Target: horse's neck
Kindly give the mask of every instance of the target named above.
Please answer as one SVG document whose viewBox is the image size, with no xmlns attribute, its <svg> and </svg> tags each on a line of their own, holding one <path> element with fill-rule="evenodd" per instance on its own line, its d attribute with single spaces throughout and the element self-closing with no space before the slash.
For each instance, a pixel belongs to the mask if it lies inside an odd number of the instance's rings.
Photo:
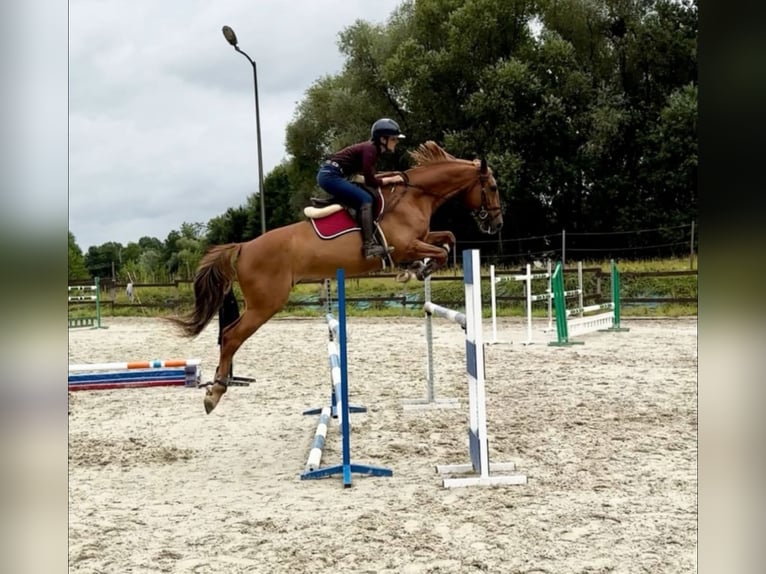
<svg viewBox="0 0 766 574">
<path fill-rule="evenodd" d="M 423 200 L 430 202 L 436 208 L 460 191 L 468 187 L 475 176 L 475 168 L 470 164 L 447 162 L 446 163 L 422 168 L 416 168 L 411 171 L 409 182 L 415 189 L 419 190 Z"/>
</svg>

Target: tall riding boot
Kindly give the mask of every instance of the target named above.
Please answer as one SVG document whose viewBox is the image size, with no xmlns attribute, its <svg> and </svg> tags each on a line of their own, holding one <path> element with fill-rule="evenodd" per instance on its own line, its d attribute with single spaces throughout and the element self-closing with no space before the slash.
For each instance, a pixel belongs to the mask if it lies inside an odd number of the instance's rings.
<svg viewBox="0 0 766 574">
<path fill-rule="evenodd" d="M 372 204 L 368 203 L 363 203 L 358 210 L 363 242 L 363 253 L 366 259 L 372 259 L 378 257 L 384 257 L 387 253 L 386 249 L 382 246 L 374 243 L 373 236 L 373 232 L 374 226 L 372 210 Z"/>
</svg>

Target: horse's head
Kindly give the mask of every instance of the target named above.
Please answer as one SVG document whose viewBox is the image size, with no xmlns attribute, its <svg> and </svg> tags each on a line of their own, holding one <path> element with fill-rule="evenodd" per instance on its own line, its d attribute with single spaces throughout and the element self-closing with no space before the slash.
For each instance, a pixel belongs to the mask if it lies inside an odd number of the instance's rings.
<svg viewBox="0 0 766 574">
<path fill-rule="evenodd" d="M 481 231 L 488 234 L 494 234 L 500 231 L 503 225 L 502 207 L 496 181 L 485 159 L 473 161 L 478 171 L 477 181 L 465 192 L 465 203 Z"/>
<path fill-rule="evenodd" d="M 503 225 L 502 209 L 496 181 L 485 159 L 472 161 L 456 158 L 445 151 L 433 141 L 426 141 L 410 153 L 416 164 L 415 168 L 407 171 L 409 181 L 408 186 L 419 189 L 429 196 L 435 199 L 435 207 L 450 198 L 461 194 L 464 204 L 470 211 L 481 231 L 488 234 L 498 233 Z"/>
</svg>

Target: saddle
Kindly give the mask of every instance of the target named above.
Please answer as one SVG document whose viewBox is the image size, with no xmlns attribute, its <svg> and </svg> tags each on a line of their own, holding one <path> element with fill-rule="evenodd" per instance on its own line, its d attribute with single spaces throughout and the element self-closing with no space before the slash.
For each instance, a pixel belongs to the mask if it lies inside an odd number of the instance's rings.
<svg viewBox="0 0 766 574">
<path fill-rule="evenodd" d="M 333 198 L 310 197 L 311 206 L 304 208 L 304 215 L 309 219 L 315 232 L 320 239 L 330 240 L 351 232 L 361 232 L 356 211 L 350 206 L 344 204 Z M 358 185 L 373 197 L 373 210 L 375 226 L 374 238 L 380 245 L 387 247 L 388 243 L 378 223 L 385 207 L 385 200 L 379 189 L 373 189 L 364 185 L 364 176 L 354 176 L 348 180 Z M 389 265 L 394 266 L 389 254 L 387 258 Z M 386 263 L 384 259 L 383 265 L 385 269 Z"/>
</svg>

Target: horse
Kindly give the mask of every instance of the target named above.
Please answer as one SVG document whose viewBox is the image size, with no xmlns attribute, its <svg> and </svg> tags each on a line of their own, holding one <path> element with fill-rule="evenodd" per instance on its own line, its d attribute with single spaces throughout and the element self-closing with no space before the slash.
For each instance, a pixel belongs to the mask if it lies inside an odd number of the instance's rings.
<svg viewBox="0 0 766 574">
<path fill-rule="evenodd" d="M 292 288 L 301 281 L 332 278 L 339 267 L 349 275 L 363 275 L 381 269 L 381 259 L 364 259 L 360 232 L 346 233 L 329 240 L 320 238 L 308 219 L 265 232 L 251 241 L 212 246 L 201 259 L 194 277 L 194 309 L 185 316 L 168 318 L 180 329 L 183 336 L 194 337 L 201 332 L 220 308 L 234 281 L 238 281 L 246 305 L 242 314 L 221 332 L 219 361 L 212 384 L 207 385 L 203 406 L 208 414 L 216 407 L 227 388 L 233 356 L 244 342 L 286 305 Z M 416 165 L 402 173 L 404 182 L 380 190 L 384 207 L 378 218 L 378 227 L 393 250 L 388 256 L 396 266 L 410 261 L 418 279 L 423 279 L 435 270 L 446 264 L 449 252 L 455 246 L 455 237 L 451 231 L 430 231 L 430 219 L 435 210 L 452 198 L 460 197 L 483 233 L 496 234 L 503 226 L 503 214 L 496 181 L 485 159 L 469 160 L 455 158 L 431 140 L 409 153 Z"/>
</svg>

